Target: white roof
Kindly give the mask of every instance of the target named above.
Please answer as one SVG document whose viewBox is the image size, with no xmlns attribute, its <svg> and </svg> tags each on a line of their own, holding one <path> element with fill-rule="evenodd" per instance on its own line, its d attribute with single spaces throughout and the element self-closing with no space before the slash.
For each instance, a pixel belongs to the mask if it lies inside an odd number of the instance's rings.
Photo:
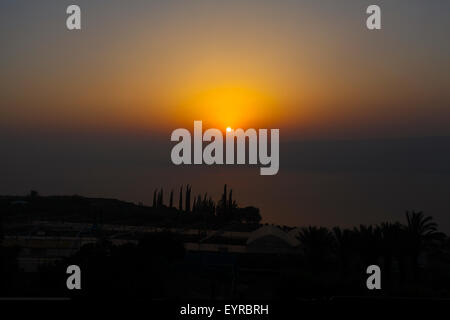
<svg viewBox="0 0 450 320">
<path fill-rule="evenodd" d="M 267 236 L 276 237 L 280 239 L 289 245 L 293 247 L 300 245 L 299 241 L 293 236 L 285 232 L 279 228 L 274 226 L 264 226 L 252 232 L 249 237 L 247 241 L 247 245 L 250 244 L 255 241 Z"/>
</svg>

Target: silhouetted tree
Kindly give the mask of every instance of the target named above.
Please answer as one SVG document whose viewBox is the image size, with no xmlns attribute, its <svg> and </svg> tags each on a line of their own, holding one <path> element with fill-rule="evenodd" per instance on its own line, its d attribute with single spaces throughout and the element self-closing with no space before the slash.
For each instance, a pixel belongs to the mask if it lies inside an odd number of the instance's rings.
<svg viewBox="0 0 450 320">
<path fill-rule="evenodd" d="M 157 203 L 157 191 L 155 188 L 153 195 L 153 208 L 156 208 L 157 204 L 156 201 Z"/>
<path fill-rule="evenodd" d="M 191 210 L 191 188 L 188 184 L 186 187 L 186 203 L 185 208 L 186 212 L 190 212 Z"/>
<path fill-rule="evenodd" d="M 225 217 L 227 212 L 227 186 L 225 183 L 223 193 L 219 201 L 218 202 L 216 210 L 217 212 L 217 216 L 221 217 Z"/>
<path fill-rule="evenodd" d="M 225 183 L 224 188 L 224 190 L 221 201 L 221 206 L 223 209 L 224 215 L 227 211 L 227 186 Z"/>
<path fill-rule="evenodd" d="M 333 251 L 334 243 L 334 238 L 331 232 L 327 228 L 321 227 L 310 226 L 301 228 L 297 237 L 301 243 L 305 256 L 313 273 L 323 270 L 327 267 L 330 256 Z"/>
<path fill-rule="evenodd" d="M 359 225 L 359 228 L 355 227 L 353 231 L 355 235 L 355 250 L 357 254 L 361 259 L 363 264 L 367 266 L 373 264 L 377 264 L 380 255 L 381 237 L 381 230 L 372 226 Z"/>
<path fill-rule="evenodd" d="M 259 209 L 255 207 L 249 206 L 250 207 L 241 208 L 237 208 L 237 211 L 236 209 L 238 220 L 241 222 L 252 224 L 255 224 L 260 222 L 262 218 L 259 212 Z"/>
<path fill-rule="evenodd" d="M 443 238 L 443 234 L 437 231 L 437 224 L 433 220 L 432 216 L 424 216 L 423 212 L 413 212 L 406 211 L 407 224 L 406 228 L 408 236 L 409 249 L 412 259 L 414 276 L 417 277 L 418 275 L 418 261 L 421 251 L 435 240 L 439 240 Z"/>
<path fill-rule="evenodd" d="M 210 196 L 208 199 L 206 192 L 202 200 L 201 194 L 200 196 L 199 194 L 195 199 L 194 197 L 194 206 L 193 211 L 197 212 L 202 214 L 213 215 L 215 210 L 215 205 Z"/>
<path fill-rule="evenodd" d="M 393 263 L 394 259 L 400 260 L 401 255 L 403 254 L 404 248 L 404 230 L 400 223 L 394 223 L 384 222 L 378 227 L 381 233 L 380 252 L 383 258 L 384 265 L 382 268 L 384 276 L 387 281 L 388 286 L 390 286 L 391 282 L 393 267 Z"/>
<path fill-rule="evenodd" d="M 171 209 L 173 206 L 173 188 L 170 193 L 169 206 Z"/>
<path fill-rule="evenodd" d="M 338 227 L 333 228 L 333 233 L 335 240 L 337 257 L 339 261 L 341 273 L 345 275 L 349 270 L 349 266 L 352 254 L 354 253 L 353 249 L 354 240 L 354 236 L 352 231 L 347 229 L 342 229 Z"/>
<path fill-rule="evenodd" d="M 163 189 L 162 187 L 158 195 L 157 206 L 158 207 L 162 207 L 164 203 L 163 202 Z"/>
<path fill-rule="evenodd" d="M 179 211 L 182 212 L 183 210 L 182 204 L 183 202 L 183 198 L 182 194 L 183 190 L 183 186 L 180 187 L 179 198 Z"/>
</svg>

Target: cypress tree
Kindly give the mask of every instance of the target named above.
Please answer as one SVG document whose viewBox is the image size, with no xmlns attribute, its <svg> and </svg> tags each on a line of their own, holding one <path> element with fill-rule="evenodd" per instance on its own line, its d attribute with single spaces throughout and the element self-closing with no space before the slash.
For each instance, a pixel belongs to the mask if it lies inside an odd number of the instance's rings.
<svg viewBox="0 0 450 320">
<path fill-rule="evenodd" d="M 186 212 L 190 212 L 190 204 L 191 198 L 190 200 L 191 194 L 191 188 L 188 184 L 186 187 L 186 209 L 185 207 Z"/>
<path fill-rule="evenodd" d="M 225 183 L 224 188 L 224 192 L 222 196 L 222 203 L 224 211 L 226 211 L 227 205 L 227 186 Z"/>
<path fill-rule="evenodd" d="M 183 199 L 182 193 L 183 191 L 183 186 L 180 187 L 179 198 L 179 211 L 183 211 L 182 205 Z"/>
</svg>

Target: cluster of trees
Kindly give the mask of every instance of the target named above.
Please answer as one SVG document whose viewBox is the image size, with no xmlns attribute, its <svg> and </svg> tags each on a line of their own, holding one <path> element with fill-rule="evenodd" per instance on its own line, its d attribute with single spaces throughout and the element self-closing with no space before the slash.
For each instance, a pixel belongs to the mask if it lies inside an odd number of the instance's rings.
<svg viewBox="0 0 450 320">
<path fill-rule="evenodd" d="M 179 193 L 179 197 L 178 208 L 175 208 L 173 203 L 174 197 L 174 192 L 173 188 L 170 192 L 169 201 L 168 207 L 164 203 L 164 191 L 162 187 L 160 190 L 154 190 L 153 197 L 153 201 L 152 208 L 173 208 L 177 209 L 181 212 L 201 212 L 214 214 L 216 210 L 216 205 L 212 199 L 206 192 L 203 197 L 200 195 L 194 196 L 193 200 L 193 204 L 191 207 L 191 196 L 192 188 L 190 185 L 186 185 L 185 190 L 185 198 L 183 202 L 183 186 L 180 187 Z M 226 184 L 225 187 L 226 190 Z"/>
<path fill-rule="evenodd" d="M 429 265 L 423 271 L 419 266 L 419 254 L 424 251 L 430 252 L 434 249 L 445 248 L 445 235 L 437 231 L 436 223 L 421 212 L 406 212 L 407 224 L 393 223 L 384 223 L 374 226 L 361 226 L 349 229 L 310 226 L 299 229 L 298 237 L 303 249 L 303 253 L 295 256 L 273 255 L 252 255 L 235 260 L 236 266 L 234 270 L 238 276 L 234 277 L 225 269 L 205 274 L 205 269 L 199 266 L 195 268 L 187 267 L 182 243 L 184 239 L 174 234 L 156 234 L 148 235 L 137 244 L 113 245 L 107 241 L 83 246 L 77 254 L 46 270 L 50 283 L 56 279 L 55 274 L 63 274 L 68 264 L 79 264 L 84 273 L 83 295 L 90 295 L 94 296 L 115 294 L 156 298 L 185 296 L 191 294 L 210 294 L 212 298 L 217 286 L 223 294 L 237 294 L 233 290 L 241 281 L 245 284 L 240 291 L 245 297 L 262 296 L 291 298 L 296 297 L 324 297 L 354 295 L 365 296 L 375 294 L 407 296 L 449 296 L 442 289 L 448 288 L 448 261 L 445 263 L 445 254 L 440 253 L 437 258 L 444 261 L 441 273 Z M 382 291 L 377 292 L 368 291 L 365 285 L 367 265 L 378 264 L 382 271 Z M 218 203 L 230 208 L 230 198 L 228 193 Z M 278 271 L 266 274 L 248 272 L 251 270 L 260 271 L 261 265 L 268 270 Z M 55 283 L 53 287 L 65 290 L 65 283 Z M 420 277 L 427 273 L 432 276 L 426 278 Z M 209 255 L 205 255 L 203 261 L 207 261 Z M 280 268 L 286 270 L 279 273 Z"/>
<path fill-rule="evenodd" d="M 313 273 L 324 271 L 330 267 L 334 269 L 337 265 L 340 273 L 344 276 L 358 269 L 364 271 L 360 266 L 368 266 L 372 264 L 381 265 L 386 282 L 389 283 L 394 272 L 398 272 L 404 279 L 409 277 L 416 280 L 420 279 L 420 255 L 424 252 L 437 252 L 445 247 L 446 235 L 437 231 L 437 225 L 430 216 L 426 216 L 421 212 L 406 212 L 406 224 L 385 222 L 375 226 L 367 226 L 361 225 L 352 229 L 342 229 L 338 227 L 331 229 L 312 226 L 300 228 L 297 237 L 301 243 L 306 261 Z"/>
<path fill-rule="evenodd" d="M 206 193 L 203 195 L 200 194 L 192 197 L 192 188 L 189 184 L 185 186 L 183 199 L 183 186 L 181 186 L 179 190 L 178 207 L 174 207 L 174 189 L 170 191 L 168 207 L 164 202 L 164 191 L 162 188 L 158 190 L 154 190 L 152 208 L 167 208 L 177 210 L 181 213 L 194 213 L 206 216 L 215 217 L 223 221 L 236 221 L 248 223 L 259 223 L 261 220 L 261 216 L 258 208 L 250 207 L 240 208 L 237 203 L 233 198 L 233 190 L 230 188 L 229 192 L 225 183 L 222 196 L 216 204 L 211 197 Z M 191 206 L 191 196 L 193 201 Z"/>
<path fill-rule="evenodd" d="M 139 238 L 137 243 L 115 245 L 107 240 L 100 240 L 96 243 L 83 246 L 76 254 L 52 265 L 42 266 L 38 275 L 27 288 L 14 286 L 12 274 L 17 272 L 17 249 L 0 246 L 0 295 L 22 294 L 50 296 L 62 294 L 67 295 L 65 280 L 67 266 L 73 264 L 79 265 L 83 271 L 82 290 L 70 294 L 96 297 L 106 295 L 114 295 L 162 298 L 185 296 L 215 292 L 216 287 L 228 294 L 237 294 L 232 288 L 239 288 L 239 294 L 250 297 L 268 296 L 277 297 L 323 297 L 355 295 L 382 294 L 396 296 L 437 296 L 448 297 L 450 293 L 450 239 L 437 230 L 437 225 L 432 218 L 420 212 L 407 212 L 405 224 L 387 222 L 372 226 L 361 225 L 350 229 L 336 227 L 331 229 L 315 226 L 299 228 L 297 235 L 303 251 L 299 255 L 258 254 L 240 255 L 237 260 L 233 255 L 223 258 L 235 265 L 231 274 L 229 269 L 210 270 L 207 263 L 204 270 L 203 265 L 211 256 L 205 252 L 202 264 L 192 268 L 194 260 L 186 259 L 183 242 L 187 240 L 180 235 L 168 233 L 149 234 Z M 252 210 L 238 207 L 233 199 L 232 191 L 224 187 L 224 191 L 217 204 L 212 203 L 216 220 L 220 217 L 238 216 L 245 220 L 245 213 L 251 215 Z M 373 264 L 379 265 L 382 271 L 382 292 L 369 292 L 365 286 L 366 267 Z M 205 196 L 194 198 L 191 214 L 183 214 L 183 216 L 194 216 L 193 211 L 204 203 Z M 419 256 L 425 252 L 431 261 L 421 269 Z M 156 192 L 156 203 L 163 201 L 162 197 Z M 260 274 L 261 269 L 274 271 Z"/>
</svg>

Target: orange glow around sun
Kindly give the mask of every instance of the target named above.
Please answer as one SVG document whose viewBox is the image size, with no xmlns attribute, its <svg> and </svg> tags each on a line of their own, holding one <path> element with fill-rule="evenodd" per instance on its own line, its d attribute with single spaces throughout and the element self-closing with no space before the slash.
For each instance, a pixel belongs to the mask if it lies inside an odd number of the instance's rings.
<svg viewBox="0 0 450 320">
<path fill-rule="evenodd" d="M 176 109 L 175 117 L 178 122 L 187 125 L 195 120 L 199 120 L 203 121 L 204 127 L 221 128 L 226 128 L 226 131 L 230 132 L 232 128 L 243 128 L 269 126 L 276 126 L 276 121 L 278 117 L 278 109 L 272 97 L 264 92 L 240 86 L 219 86 L 204 90 L 200 90 L 190 95 L 182 101 Z"/>
</svg>

